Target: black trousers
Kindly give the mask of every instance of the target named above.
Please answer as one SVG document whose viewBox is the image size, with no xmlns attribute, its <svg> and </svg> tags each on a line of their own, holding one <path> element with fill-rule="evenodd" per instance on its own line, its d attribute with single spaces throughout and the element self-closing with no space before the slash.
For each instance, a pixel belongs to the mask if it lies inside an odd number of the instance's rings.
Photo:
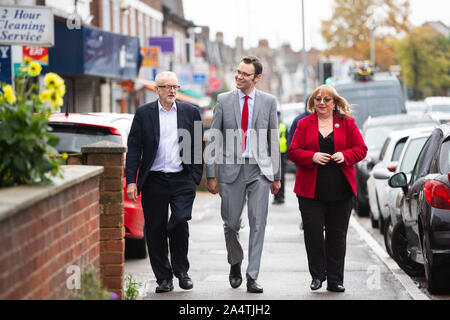
<svg viewBox="0 0 450 320">
<path fill-rule="evenodd" d="M 188 252 L 188 246 L 189 230 L 187 221 L 191 219 L 192 207 L 196 192 L 196 185 L 190 176 L 183 172 L 175 175 L 165 175 L 161 173 L 151 173 L 148 177 L 142 189 L 142 203 L 145 220 L 145 229 L 150 263 L 158 283 L 165 279 L 172 279 L 174 274 L 176 275 L 189 270 Z M 171 214 L 169 219 L 169 205 L 171 210 Z M 169 260 L 169 249 L 170 251 L 170 263 Z"/>
<path fill-rule="evenodd" d="M 280 179 L 281 186 L 278 192 L 274 195 L 274 199 L 283 200 L 285 199 L 285 180 L 286 166 L 286 162 L 288 159 L 288 154 L 286 153 L 281 153 L 281 181 Z"/>
<path fill-rule="evenodd" d="M 329 202 L 306 198 L 298 197 L 299 205 L 303 222 L 304 236 L 305 245 L 307 253 L 309 270 L 313 279 L 327 280 L 328 283 L 339 284 L 343 284 L 344 276 L 344 268 L 346 249 L 346 241 L 348 226 L 352 208 L 352 198 L 344 200 Z"/>
</svg>

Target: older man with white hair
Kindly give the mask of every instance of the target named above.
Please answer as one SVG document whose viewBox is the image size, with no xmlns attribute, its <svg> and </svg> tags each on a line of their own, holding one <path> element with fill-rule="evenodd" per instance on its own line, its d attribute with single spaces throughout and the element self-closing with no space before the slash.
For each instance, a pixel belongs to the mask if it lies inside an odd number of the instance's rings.
<svg viewBox="0 0 450 320">
<path fill-rule="evenodd" d="M 126 160 L 127 195 L 132 201 L 136 201 L 138 194 L 142 192 L 142 204 L 145 220 L 145 231 L 150 262 L 158 284 L 156 294 L 173 291 L 173 274 L 177 277 L 181 288 L 186 290 L 193 289 L 193 282 L 187 273 L 189 269 L 188 252 L 188 240 L 189 234 L 188 221 L 191 217 L 193 203 L 196 193 L 196 187 L 200 182 L 203 171 L 203 163 L 202 156 L 203 148 L 201 118 L 198 108 L 193 105 L 175 100 L 179 87 L 176 74 L 172 72 L 162 72 L 157 75 L 155 79 L 158 97 L 156 101 L 141 106 L 137 109 L 128 138 L 128 149 Z M 168 210 L 170 204 L 171 214 L 169 219 Z M 195 135 L 194 128 L 200 128 Z"/>
</svg>

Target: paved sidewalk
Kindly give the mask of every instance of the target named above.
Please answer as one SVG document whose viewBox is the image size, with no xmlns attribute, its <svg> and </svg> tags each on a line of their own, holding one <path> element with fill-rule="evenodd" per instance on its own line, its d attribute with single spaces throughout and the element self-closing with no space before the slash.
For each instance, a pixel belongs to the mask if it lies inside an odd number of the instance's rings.
<svg viewBox="0 0 450 320">
<path fill-rule="evenodd" d="M 405 300 L 426 298 L 399 270 L 390 271 L 389 265 L 394 266 L 383 254 L 381 247 L 376 247 L 358 226 L 358 222 L 352 217 L 347 240 L 347 249 L 344 284 L 346 288 L 345 293 L 333 293 L 326 291 L 326 282 L 320 290 L 313 292 L 309 289 L 311 278 L 309 274 L 303 236 L 303 231 L 299 230 L 300 216 L 297 199 L 293 193 L 294 175 L 288 175 L 286 189 L 287 200 L 285 204 L 277 206 L 270 204 L 262 262 L 258 281 L 264 288 L 264 294 L 250 294 L 246 292 L 245 279 L 239 289 L 231 289 L 228 280 L 229 266 L 227 262 L 222 223 L 220 216 L 220 197 L 198 192 L 194 205 L 193 219 L 190 223 L 190 242 L 189 257 L 191 265 L 189 273 L 194 282 L 194 290 L 186 291 L 179 288 L 177 279 L 174 279 L 175 290 L 167 294 L 154 294 L 156 282 L 148 260 L 127 260 L 125 266 L 125 274 L 131 274 L 143 285 L 140 289 L 142 299 L 177 300 L 187 299 L 198 300 L 315 300 L 325 300 L 330 299 L 353 300 L 357 299 L 368 300 Z M 245 207 L 243 217 L 246 225 L 240 234 L 245 251 L 242 271 L 244 275 L 247 263 L 247 247 L 249 231 Z"/>
</svg>

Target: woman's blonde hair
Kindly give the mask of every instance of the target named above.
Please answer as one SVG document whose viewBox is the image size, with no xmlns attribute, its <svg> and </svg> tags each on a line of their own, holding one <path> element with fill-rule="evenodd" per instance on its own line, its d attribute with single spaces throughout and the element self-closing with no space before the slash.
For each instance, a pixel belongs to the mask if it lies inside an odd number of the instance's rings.
<svg viewBox="0 0 450 320">
<path fill-rule="evenodd" d="M 310 114 L 315 112 L 314 102 L 314 98 L 319 94 L 317 93 L 322 92 L 332 97 L 334 101 L 335 105 L 333 112 L 335 116 L 342 117 L 351 117 L 352 115 L 351 105 L 347 102 L 346 98 L 340 97 L 335 88 L 329 85 L 322 85 L 316 88 L 309 98 L 307 104 L 307 110 Z"/>
</svg>

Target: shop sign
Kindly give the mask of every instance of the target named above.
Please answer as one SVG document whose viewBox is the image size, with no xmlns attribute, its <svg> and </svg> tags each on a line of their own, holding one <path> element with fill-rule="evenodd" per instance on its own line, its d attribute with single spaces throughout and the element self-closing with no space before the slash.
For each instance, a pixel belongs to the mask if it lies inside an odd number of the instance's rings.
<svg viewBox="0 0 450 320">
<path fill-rule="evenodd" d="M 4 82 L 10 84 L 12 84 L 11 60 L 11 47 L 9 46 L 0 46 L 0 82 Z"/>
<path fill-rule="evenodd" d="M 0 6 L 0 43 L 4 44 L 15 45 L 54 46 L 54 21 L 52 8 L 39 6 L 31 7 Z"/>
<path fill-rule="evenodd" d="M 149 45 L 152 46 L 157 46 L 161 48 L 161 53 L 174 53 L 174 38 L 172 37 L 150 37 L 149 40 Z"/>
<path fill-rule="evenodd" d="M 45 47 L 24 46 L 23 47 L 23 56 L 24 60 L 27 57 L 39 63 L 44 66 L 48 65 L 49 58 L 48 55 L 48 49 L 49 48 Z"/>
<path fill-rule="evenodd" d="M 160 47 L 155 46 L 153 47 L 147 47 L 141 48 L 141 52 L 143 55 L 143 61 L 142 66 L 145 67 L 151 67 L 158 68 L 159 66 L 159 61 Z"/>
</svg>

